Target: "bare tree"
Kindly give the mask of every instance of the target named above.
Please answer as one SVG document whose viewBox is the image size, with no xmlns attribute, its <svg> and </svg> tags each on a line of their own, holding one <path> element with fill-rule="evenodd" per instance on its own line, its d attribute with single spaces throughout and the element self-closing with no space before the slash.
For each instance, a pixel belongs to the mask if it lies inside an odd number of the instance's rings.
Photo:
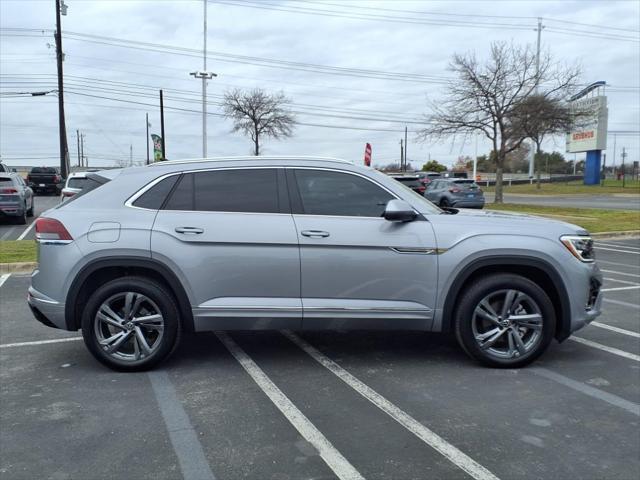
<svg viewBox="0 0 640 480">
<path fill-rule="evenodd" d="M 271 137 L 277 139 L 291 136 L 296 123 L 295 117 L 286 108 L 290 101 L 283 93 L 270 94 L 261 89 L 257 88 L 250 91 L 245 91 L 237 89 L 225 93 L 223 103 L 225 117 L 232 119 L 234 123 L 233 131 L 239 131 L 250 137 L 254 144 L 254 155 L 260 155 L 260 141 L 262 137 Z"/>
<path fill-rule="evenodd" d="M 431 113 L 426 116 L 427 127 L 420 131 L 418 137 L 422 140 L 434 139 L 440 140 L 454 136 L 468 136 L 475 133 L 481 133 L 491 140 L 495 154 L 496 175 L 495 203 L 503 203 L 502 186 L 504 165 L 507 154 L 519 148 L 526 136 L 512 124 L 510 117 L 515 107 L 539 89 L 544 89 L 548 96 L 558 96 L 573 90 L 579 77 L 579 69 L 575 67 L 562 67 L 554 63 L 548 54 L 542 54 L 537 68 L 535 53 L 528 47 L 521 47 L 505 43 L 492 43 L 490 58 L 482 65 L 473 53 L 454 55 L 449 68 L 455 75 L 447 86 L 447 92 L 444 99 L 431 103 Z"/>
<path fill-rule="evenodd" d="M 537 93 L 525 98 L 516 105 L 510 115 L 511 126 L 518 136 L 523 136 L 532 140 L 536 147 L 534 158 L 534 163 L 536 167 L 537 186 L 539 190 L 540 183 L 541 144 L 546 136 L 569 132 L 575 122 L 580 121 L 580 117 L 585 114 L 571 109 L 564 99 L 552 94 Z"/>
</svg>

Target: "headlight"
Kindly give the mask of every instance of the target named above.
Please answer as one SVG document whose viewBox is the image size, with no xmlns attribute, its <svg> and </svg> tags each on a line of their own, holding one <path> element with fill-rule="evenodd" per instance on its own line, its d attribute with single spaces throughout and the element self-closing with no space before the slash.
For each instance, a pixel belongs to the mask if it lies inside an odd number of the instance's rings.
<svg viewBox="0 0 640 480">
<path fill-rule="evenodd" d="M 595 262 L 595 252 L 593 246 L 593 241 L 591 237 L 587 236 L 563 236 L 559 239 L 573 255 L 582 262 Z"/>
</svg>

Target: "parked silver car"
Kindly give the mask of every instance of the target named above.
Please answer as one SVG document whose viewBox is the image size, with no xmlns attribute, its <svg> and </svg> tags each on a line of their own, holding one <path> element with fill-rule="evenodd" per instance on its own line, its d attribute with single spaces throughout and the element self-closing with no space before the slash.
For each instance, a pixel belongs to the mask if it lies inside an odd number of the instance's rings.
<svg viewBox="0 0 640 480">
<path fill-rule="evenodd" d="M 18 222 L 18 224 L 27 224 L 27 217 L 33 216 L 34 212 L 34 197 L 32 189 L 26 184 L 24 180 L 19 174 L 12 172 L 0 173 L 0 218 L 9 218 Z"/>
<path fill-rule="evenodd" d="M 483 208 L 485 203 L 484 194 L 478 185 L 472 180 L 464 178 L 440 178 L 432 181 L 426 188 L 424 195 L 427 199 L 443 208 L 447 207 L 466 208 Z"/>
<path fill-rule="evenodd" d="M 38 218 L 35 232 L 39 245 L 39 267 L 33 273 L 27 300 L 36 318 L 46 325 L 68 330 L 81 330 L 87 347 L 98 360 L 112 368 L 131 371 L 152 368 L 176 349 L 182 331 L 269 329 L 376 329 L 454 332 L 466 353 L 489 366 L 520 367 L 538 358 L 555 336 L 560 342 L 600 314 L 602 276 L 594 261 L 592 242 L 584 228 L 536 217 L 486 212 L 452 214 L 442 210 L 393 179 L 375 170 L 332 159 L 250 157 L 168 162 L 88 175 L 92 186 Z"/>
</svg>

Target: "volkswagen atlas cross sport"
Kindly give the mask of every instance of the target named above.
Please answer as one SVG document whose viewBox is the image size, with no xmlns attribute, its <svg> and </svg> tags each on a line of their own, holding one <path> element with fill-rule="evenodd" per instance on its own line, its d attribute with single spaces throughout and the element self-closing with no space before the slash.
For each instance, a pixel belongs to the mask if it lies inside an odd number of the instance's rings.
<svg viewBox="0 0 640 480">
<path fill-rule="evenodd" d="M 90 173 L 83 191 L 40 217 L 35 225 L 40 262 L 32 277 L 27 300 L 36 318 L 45 325 L 67 330 L 81 330 L 87 348 L 99 361 L 112 368 L 127 371 L 147 369 L 166 359 L 178 344 L 182 331 L 279 329 L 303 330 L 388 329 L 454 333 L 467 354 L 490 367 L 522 367 L 541 355 L 555 337 L 560 342 L 600 314 L 602 277 L 595 263 L 591 239 L 582 227 L 535 217 L 482 211 L 442 210 L 397 181 L 370 168 L 335 159 L 251 157 L 169 161 L 148 166 Z"/>
</svg>

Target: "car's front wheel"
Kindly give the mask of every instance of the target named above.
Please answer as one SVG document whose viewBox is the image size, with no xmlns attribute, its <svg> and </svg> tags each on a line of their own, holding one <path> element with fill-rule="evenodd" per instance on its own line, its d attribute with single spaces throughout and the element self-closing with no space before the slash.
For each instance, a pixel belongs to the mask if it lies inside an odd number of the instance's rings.
<svg viewBox="0 0 640 480">
<path fill-rule="evenodd" d="M 180 334 L 180 322 L 178 309 L 172 295 L 160 284 L 148 278 L 135 277 L 112 280 L 98 288 L 89 298 L 82 316 L 82 332 L 85 344 L 97 360 L 113 369 L 123 371 L 137 371 L 148 370 L 167 358 L 178 345 Z"/>
<path fill-rule="evenodd" d="M 507 368 L 517 368 L 527 365 L 537 358 L 546 350 L 554 335 L 556 320 L 553 305 L 547 294 L 536 283 L 520 275 L 508 274 L 495 274 L 479 278 L 462 294 L 455 317 L 455 333 L 462 348 L 472 357 L 486 365 Z"/>
</svg>

